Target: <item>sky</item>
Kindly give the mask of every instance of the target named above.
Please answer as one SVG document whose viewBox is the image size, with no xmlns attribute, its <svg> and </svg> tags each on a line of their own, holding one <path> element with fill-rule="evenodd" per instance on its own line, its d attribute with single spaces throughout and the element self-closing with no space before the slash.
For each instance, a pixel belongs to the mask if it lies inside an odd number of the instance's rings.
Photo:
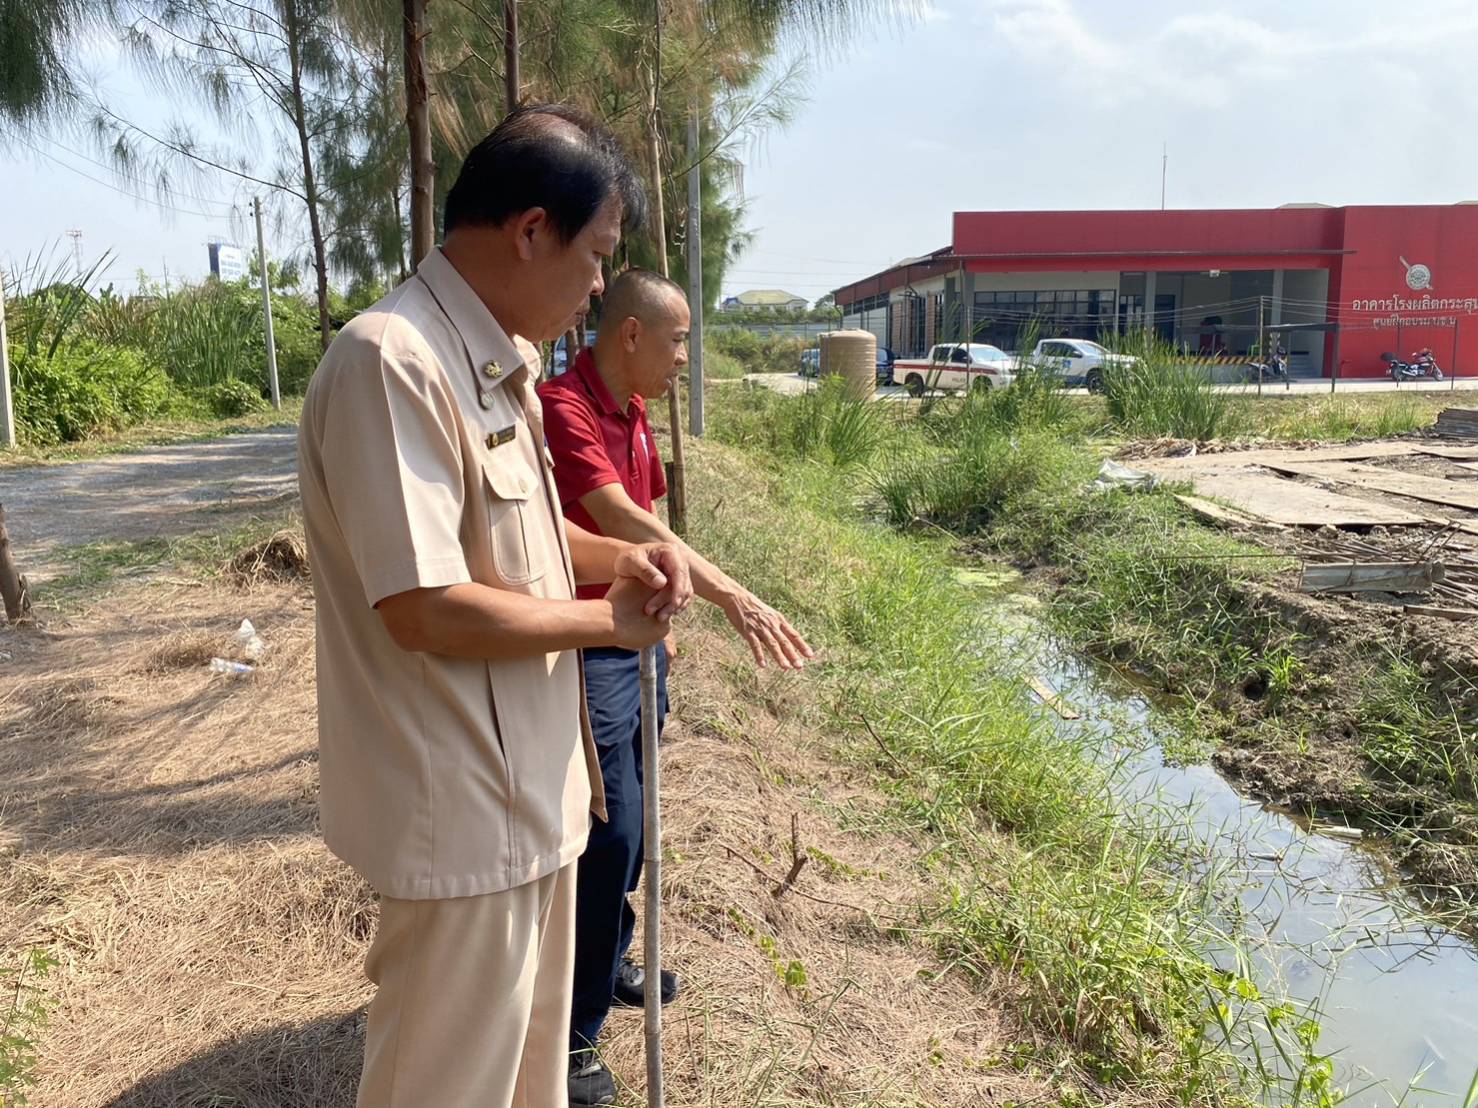
<svg viewBox="0 0 1478 1108">
<path fill-rule="evenodd" d="M 811 63 L 806 97 L 790 124 L 744 149 L 743 196 L 754 243 L 724 282 L 723 294 L 777 286 L 811 299 L 906 257 L 948 244 L 951 212 L 962 210 L 1156 208 L 1160 204 L 1162 149 L 1168 151 L 1168 207 L 1255 207 L 1314 201 L 1332 204 L 1439 203 L 1478 199 L 1478 6 L 1467 0 L 1393 4 L 1386 0 L 1115 0 L 936 0 L 919 17 L 862 30 L 844 49 Z M 138 270 L 156 280 L 200 277 L 207 271 L 207 241 L 218 239 L 251 245 L 248 195 L 225 180 L 198 179 L 170 212 L 119 193 L 151 194 L 140 182 L 118 181 L 81 136 L 30 136 L 0 149 L 0 263 L 12 270 L 40 259 L 70 265 L 70 229 L 80 230 L 85 262 L 110 250 L 109 279 L 132 290 Z M 161 123 L 173 109 L 104 44 L 91 50 L 90 67 L 105 96 L 130 118 Z M 295 213 L 281 200 L 269 205 L 268 254 L 302 248 L 305 236 Z"/>
</svg>

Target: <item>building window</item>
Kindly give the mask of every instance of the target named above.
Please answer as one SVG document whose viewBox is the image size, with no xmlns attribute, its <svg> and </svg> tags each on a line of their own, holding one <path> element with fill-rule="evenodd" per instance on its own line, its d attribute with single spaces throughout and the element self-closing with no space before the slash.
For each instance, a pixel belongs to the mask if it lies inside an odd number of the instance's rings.
<svg viewBox="0 0 1478 1108">
<path fill-rule="evenodd" d="M 1116 295 L 1113 289 L 1088 289 L 1084 290 L 1019 290 L 979 292 L 975 294 L 970 329 L 975 341 L 989 343 L 1007 349 L 1017 349 L 1022 331 L 1034 323 L 1043 337 L 1053 337 L 1093 339 L 1115 328 Z"/>
</svg>

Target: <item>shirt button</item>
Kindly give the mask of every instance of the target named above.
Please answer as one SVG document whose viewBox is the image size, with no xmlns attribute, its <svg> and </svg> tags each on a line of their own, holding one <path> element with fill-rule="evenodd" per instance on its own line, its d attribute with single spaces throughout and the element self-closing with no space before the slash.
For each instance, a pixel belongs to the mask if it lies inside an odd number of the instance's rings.
<svg viewBox="0 0 1478 1108">
<path fill-rule="evenodd" d="M 489 392 L 481 392 L 479 395 L 479 402 L 481 407 L 486 410 L 490 410 L 494 406 L 495 398 L 493 394 Z"/>
<path fill-rule="evenodd" d="M 496 378 L 502 375 L 503 370 L 499 362 L 495 360 L 489 360 L 482 368 L 483 373 L 490 378 Z"/>
</svg>

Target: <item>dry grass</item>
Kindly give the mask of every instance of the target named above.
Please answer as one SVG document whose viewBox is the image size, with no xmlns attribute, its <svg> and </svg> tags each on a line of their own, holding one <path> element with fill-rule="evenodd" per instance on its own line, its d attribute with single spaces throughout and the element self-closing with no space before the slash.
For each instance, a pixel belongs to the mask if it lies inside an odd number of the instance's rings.
<svg viewBox="0 0 1478 1108">
<path fill-rule="evenodd" d="M 325 851 L 317 834 L 311 598 L 302 584 L 263 583 L 246 595 L 224 582 L 190 589 L 155 583 L 113 593 L 71 624 L 0 633 L 0 648 L 11 653 L 0 692 L 0 776 L 7 784 L 0 820 L 0 959 L 40 944 L 61 961 L 47 983 L 57 1006 L 41 1042 L 40 1086 L 32 1103 L 48 1106 L 351 1106 L 368 991 L 360 966 L 373 929 L 373 895 Z M 806 728 L 805 679 L 752 675 L 732 637 L 700 624 L 686 628 L 665 757 L 666 951 L 690 987 L 666 1018 L 671 1105 L 978 1105 L 1057 1101 L 1057 1092 L 1009 1065 L 1013 1044 L 1030 1036 L 1012 1016 L 1018 985 L 1006 976 L 967 983 L 908 935 L 929 892 L 916 845 L 875 831 L 881 798 L 829 756 L 826 737 Z M 209 674 L 203 660 L 229 651 L 240 618 L 250 617 L 271 646 L 255 674 L 238 680 Z M 640 1016 L 617 1011 L 611 1020 L 608 1053 L 618 1074 L 636 1084 L 622 1099 L 637 1104 L 642 1070 Z M 777 898 L 772 887 L 790 866 L 792 816 L 808 861 L 793 888 Z"/>
<path fill-rule="evenodd" d="M 224 572 L 226 579 L 241 587 L 250 588 L 266 583 L 290 584 L 310 579 L 306 542 L 301 531 L 289 528 L 280 531 L 236 554 L 226 565 Z"/>
</svg>

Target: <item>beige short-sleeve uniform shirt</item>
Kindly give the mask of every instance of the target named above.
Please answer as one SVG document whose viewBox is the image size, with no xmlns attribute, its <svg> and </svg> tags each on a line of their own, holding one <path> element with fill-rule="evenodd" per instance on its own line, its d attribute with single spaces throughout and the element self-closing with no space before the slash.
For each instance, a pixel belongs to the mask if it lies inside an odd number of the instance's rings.
<svg viewBox="0 0 1478 1108">
<path fill-rule="evenodd" d="M 605 817 L 600 772 L 586 714 L 578 653 L 570 651 L 497 661 L 408 652 L 393 643 L 375 607 L 383 598 L 412 589 L 472 582 L 542 598 L 571 600 L 575 585 L 535 387 L 540 362 L 532 345 L 509 337 L 439 250 L 425 258 L 416 274 L 346 326 L 328 349 L 308 388 L 300 423 L 299 466 L 306 534 L 316 600 L 321 819 L 327 845 L 384 895 L 408 900 L 482 895 L 534 881 L 575 860 L 585 848 L 591 812 Z"/>
</svg>

